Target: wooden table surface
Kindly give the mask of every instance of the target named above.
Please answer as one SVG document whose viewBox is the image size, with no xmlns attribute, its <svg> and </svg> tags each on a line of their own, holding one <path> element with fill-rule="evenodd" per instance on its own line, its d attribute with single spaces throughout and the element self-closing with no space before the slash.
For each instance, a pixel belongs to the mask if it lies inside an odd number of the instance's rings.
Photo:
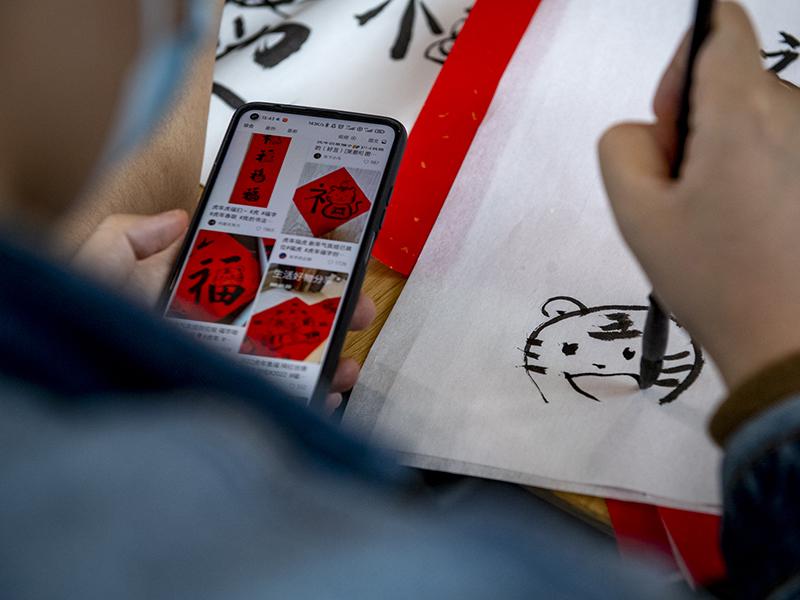
<svg viewBox="0 0 800 600">
<path fill-rule="evenodd" d="M 377 317 L 370 328 L 361 332 L 351 332 L 347 339 L 343 355 L 355 358 L 362 365 L 401 293 L 406 282 L 405 278 L 373 258 L 369 264 L 363 288 L 364 292 L 372 298 L 378 308 Z M 610 521 L 605 501 L 601 498 L 569 493 L 532 489 L 533 493 L 554 502 L 559 505 L 596 525 L 606 528 L 610 528 Z"/>
</svg>

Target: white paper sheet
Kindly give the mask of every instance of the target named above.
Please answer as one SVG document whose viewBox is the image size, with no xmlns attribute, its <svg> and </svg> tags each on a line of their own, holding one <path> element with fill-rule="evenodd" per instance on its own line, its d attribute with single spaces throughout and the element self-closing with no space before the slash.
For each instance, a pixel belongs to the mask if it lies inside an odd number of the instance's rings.
<svg viewBox="0 0 800 600">
<path fill-rule="evenodd" d="M 263 101 L 378 114 L 396 118 L 411 128 L 466 18 L 475 0 L 238 0 L 225 5 L 220 31 L 202 177 L 205 182 L 234 109 L 243 101 Z"/>
<path fill-rule="evenodd" d="M 692 17 L 693 2 L 545 0 L 514 57 L 413 274 L 367 362 L 344 421 L 397 452 L 408 465 L 709 512 L 719 509 L 718 466 L 720 455 L 706 434 L 706 422 L 725 390 L 707 357 L 695 382 L 673 400 L 669 401 L 701 368 L 699 353 L 679 327 L 673 327 L 668 354 L 674 355 L 660 385 L 640 393 L 632 375 L 638 372 L 641 339 L 629 335 L 642 330 L 649 285 L 616 230 L 603 192 L 596 157 L 596 141 L 614 121 L 651 117 L 650 104 L 661 73 Z M 749 3 L 767 50 L 784 49 L 778 31 L 800 34 L 800 3 L 785 0 Z M 782 76 L 798 80 L 800 60 L 785 67 Z"/>
</svg>

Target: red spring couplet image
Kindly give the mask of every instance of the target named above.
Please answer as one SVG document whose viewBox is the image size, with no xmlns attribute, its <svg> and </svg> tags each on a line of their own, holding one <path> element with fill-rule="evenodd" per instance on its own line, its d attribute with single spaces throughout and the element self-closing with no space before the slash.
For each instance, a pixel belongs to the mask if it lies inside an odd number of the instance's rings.
<svg viewBox="0 0 800 600">
<path fill-rule="evenodd" d="M 268 207 L 272 194 L 291 142 L 291 138 L 273 135 L 253 134 L 230 199 L 229 203 L 264 208 Z"/>
<path fill-rule="evenodd" d="M 331 331 L 340 299 L 336 298 L 325 299 L 311 305 L 296 296 L 273 307 L 254 315 L 250 322 L 242 352 L 247 354 L 301 361 L 310 356 L 328 337 Z"/>
<path fill-rule="evenodd" d="M 323 357 L 326 344 L 330 336 L 341 300 L 346 288 L 348 274 L 286 265 L 272 265 L 269 270 L 261 291 L 255 303 L 240 352 L 249 355 L 319 363 Z"/>
<path fill-rule="evenodd" d="M 296 190 L 293 201 L 311 231 L 314 237 L 321 237 L 348 222 L 369 211 L 372 204 L 347 169 L 341 168 L 301 186 Z"/>
<path fill-rule="evenodd" d="M 257 295 L 262 273 L 261 265 L 258 256 L 258 238 L 215 231 L 200 230 L 195 241 L 168 311 L 168 316 L 172 317 L 214 323 L 231 324 L 253 300 Z"/>
</svg>

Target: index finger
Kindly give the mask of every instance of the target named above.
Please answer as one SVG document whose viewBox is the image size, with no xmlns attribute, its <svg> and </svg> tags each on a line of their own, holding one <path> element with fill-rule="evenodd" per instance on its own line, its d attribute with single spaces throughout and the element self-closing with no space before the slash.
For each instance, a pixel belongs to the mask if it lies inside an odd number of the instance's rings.
<svg viewBox="0 0 800 600">
<path fill-rule="evenodd" d="M 697 61 L 692 91 L 693 114 L 712 110 L 716 112 L 739 101 L 753 90 L 755 82 L 764 77 L 764 71 L 759 54 L 759 45 L 756 34 L 747 13 L 739 4 L 732 2 L 721 2 L 716 5 L 711 32 L 708 39 L 700 51 Z"/>
<path fill-rule="evenodd" d="M 692 30 L 688 30 L 684 35 L 679 45 L 661 79 L 653 100 L 653 110 L 656 116 L 656 122 L 654 133 L 659 145 L 670 163 L 676 151 L 678 140 L 677 121 L 679 116 L 681 99 L 689 55 Z"/>
<path fill-rule="evenodd" d="M 362 330 L 367 328 L 371 325 L 375 318 L 377 310 L 375 304 L 367 295 L 362 292 L 359 297 L 350 325 L 350 330 Z"/>
</svg>

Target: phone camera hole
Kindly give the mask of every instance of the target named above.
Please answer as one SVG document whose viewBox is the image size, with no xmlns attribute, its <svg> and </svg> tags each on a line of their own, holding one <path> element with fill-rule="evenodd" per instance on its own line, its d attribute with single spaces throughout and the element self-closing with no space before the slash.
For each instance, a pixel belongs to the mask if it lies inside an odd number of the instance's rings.
<svg viewBox="0 0 800 600">
<path fill-rule="evenodd" d="M 250 119 L 254 121 L 258 120 L 259 118 L 259 117 L 258 113 L 253 113 L 250 115 Z"/>
<path fill-rule="evenodd" d="M 208 225 L 213 226 L 216 224 L 216 220 L 212 219 L 208 221 Z"/>
<path fill-rule="evenodd" d="M 318 160 L 322 157 L 321 153 L 315 153 L 314 156 L 314 158 Z"/>
</svg>

